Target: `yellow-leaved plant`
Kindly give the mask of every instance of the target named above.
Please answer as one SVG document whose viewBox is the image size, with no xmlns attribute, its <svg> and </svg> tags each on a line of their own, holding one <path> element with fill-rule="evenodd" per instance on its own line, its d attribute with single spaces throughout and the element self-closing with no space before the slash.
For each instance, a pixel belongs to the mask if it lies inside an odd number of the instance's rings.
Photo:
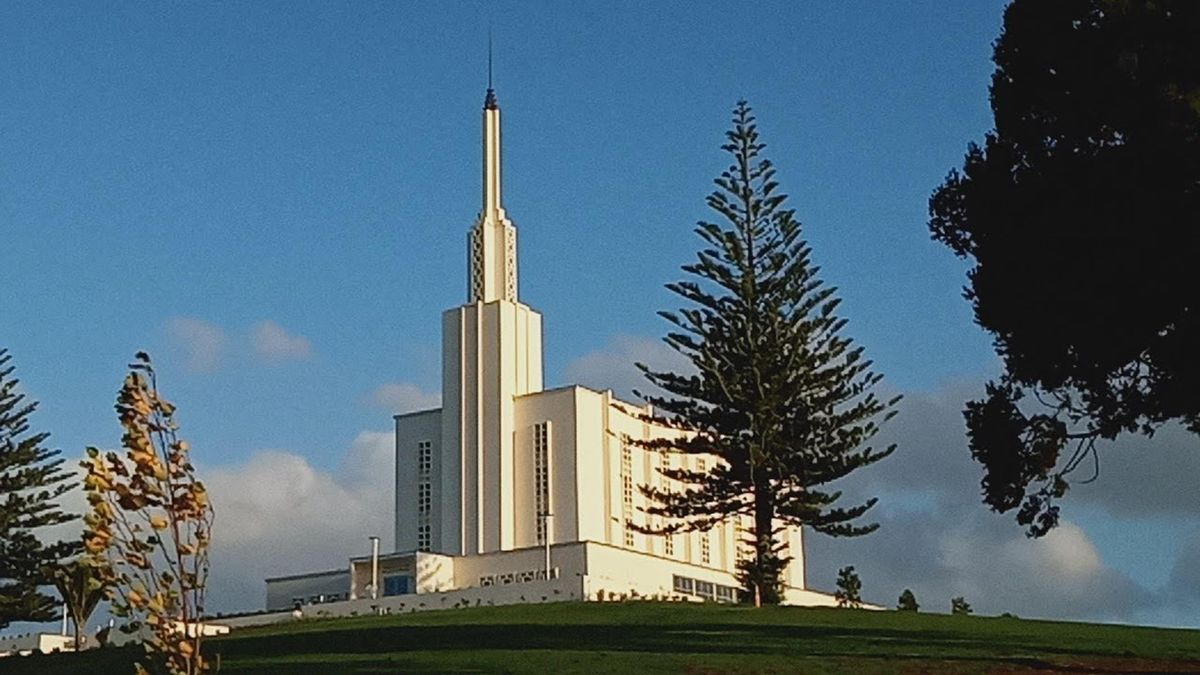
<svg viewBox="0 0 1200 675">
<path fill-rule="evenodd" d="M 84 542 L 88 561 L 107 584 L 114 613 L 127 620 L 125 631 L 140 633 L 154 669 L 162 669 L 173 675 L 198 675 L 210 671 L 200 649 L 204 631 L 201 623 L 209 564 L 208 554 L 214 515 L 205 487 L 195 476 L 187 442 L 179 438 L 174 406 L 159 395 L 155 372 L 146 353 L 138 352 L 117 398 L 116 408 L 123 430 L 124 455 L 89 447 L 82 466 L 86 469 L 85 490 L 90 508 L 85 517 Z M 139 663 L 138 672 L 147 672 Z"/>
</svg>

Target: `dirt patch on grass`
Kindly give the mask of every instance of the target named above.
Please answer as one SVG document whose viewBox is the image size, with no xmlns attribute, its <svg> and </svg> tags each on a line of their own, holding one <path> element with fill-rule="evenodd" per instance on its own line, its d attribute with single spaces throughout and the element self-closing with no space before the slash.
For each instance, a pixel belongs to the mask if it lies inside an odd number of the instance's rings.
<svg viewBox="0 0 1200 675">
<path fill-rule="evenodd" d="M 994 669 L 989 669 L 985 672 L 1007 675 L 1022 673 L 1050 673 L 1102 675 L 1138 675 L 1191 673 L 1200 675 L 1200 660 L 1175 660 L 1127 657 L 1097 657 L 1095 658 L 1074 659 L 1051 662 L 1032 659 L 1028 662 L 999 665 Z"/>
</svg>

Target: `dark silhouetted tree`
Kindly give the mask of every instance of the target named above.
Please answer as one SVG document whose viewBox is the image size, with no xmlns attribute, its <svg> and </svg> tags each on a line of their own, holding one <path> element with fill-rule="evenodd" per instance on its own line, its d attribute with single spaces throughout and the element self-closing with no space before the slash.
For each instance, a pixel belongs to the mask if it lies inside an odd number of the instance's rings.
<svg viewBox="0 0 1200 675">
<path fill-rule="evenodd" d="M 52 566 L 47 573 L 63 600 L 74 627 L 74 640 L 76 652 L 81 649 L 86 635 L 87 622 L 98 606 L 107 597 L 108 589 L 94 568 L 86 560 L 78 559 Z"/>
<path fill-rule="evenodd" d="M 972 614 L 973 611 L 969 603 L 961 596 L 957 597 L 951 599 L 951 614 L 964 616 Z"/>
<path fill-rule="evenodd" d="M 905 589 L 899 597 L 897 606 L 897 610 L 916 612 L 919 610 L 919 605 L 914 593 L 909 589 Z"/>
<path fill-rule="evenodd" d="M 44 542 L 37 535 L 46 528 L 68 522 L 77 517 L 63 512 L 59 504 L 60 498 L 74 487 L 70 474 L 63 470 L 59 450 L 45 448 L 48 433 L 30 433 L 29 418 L 37 406 L 18 391 L 18 380 L 12 377 L 14 366 L 9 365 L 11 358 L 6 349 L 0 349 L 0 629 L 15 621 L 47 621 L 58 617 L 56 602 L 53 597 L 40 591 L 40 587 L 53 583 L 45 573 L 46 567 L 80 549 L 77 542 Z"/>
<path fill-rule="evenodd" d="M 839 569 L 836 585 L 835 598 L 839 607 L 848 608 L 860 608 L 862 603 L 861 596 L 861 581 L 853 565 Z"/>
<path fill-rule="evenodd" d="M 1195 271 L 1200 250 L 1200 3 L 1184 0 L 1149 2 L 1015 0 L 1005 11 L 1003 31 L 994 48 L 995 70 L 990 88 L 995 127 L 980 146 L 971 144 L 961 172 L 953 170 L 930 200 L 932 236 L 974 263 L 966 293 L 979 324 L 991 333 L 1005 373 L 965 409 L 971 453 L 984 466 L 983 501 L 999 513 L 1017 509 L 1017 519 L 1032 536 L 1042 536 L 1059 522 L 1059 499 L 1069 488 L 1068 475 L 1085 466 L 1085 483 L 1100 474 L 1097 440 L 1111 440 L 1123 433 L 1151 434 L 1165 422 L 1178 421 L 1200 434 L 1200 290 Z"/>
<path fill-rule="evenodd" d="M 785 207 L 771 162 L 762 156 L 763 146 L 749 106 L 739 101 L 724 148 L 734 163 L 714 181 L 717 187 L 706 202 L 720 217 L 720 223 L 700 222 L 696 230 L 704 244 L 695 262 L 682 268 L 689 278 L 666 287 L 690 304 L 680 311 L 659 313 L 673 325 L 664 342 L 691 361 L 695 373 L 657 372 L 638 364 L 649 380 L 667 393 L 663 396 L 645 396 L 661 422 L 682 429 L 680 437 L 644 442 L 642 446 L 669 453 L 716 456 L 706 472 L 679 468 L 660 469 L 665 487 L 642 486 L 650 505 L 645 510 L 660 526 L 637 528 L 652 533 L 705 530 L 733 516 L 746 516 L 752 523 L 746 543 L 752 552 L 739 565 L 746 599 L 759 595 L 763 603 L 779 602 L 782 588 L 779 574 L 789 560 L 778 532 L 782 522 L 838 537 L 871 533 L 878 526 L 855 523 L 877 500 L 846 507 L 834 506 L 842 494 L 825 486 L 892 453 L 894 446 L 879 451 L 867 445 L 878 429 L 877 420 L 891 418 L 897 398 L 882 402 L 871 392 L 882 376 L 871 371 L 871 363 L 842 331 L 846 321 L 834 315 L 839 303 L 834 290 L 821 282 L 793 210 Z"/>
</svg>

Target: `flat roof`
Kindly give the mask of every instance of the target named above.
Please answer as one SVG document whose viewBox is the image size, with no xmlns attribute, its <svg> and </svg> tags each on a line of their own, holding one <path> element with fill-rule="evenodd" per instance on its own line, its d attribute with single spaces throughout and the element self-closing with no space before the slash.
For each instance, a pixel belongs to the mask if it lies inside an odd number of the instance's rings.
<svg viewBox="0 0 1200 675">
<path fill-rule="evenodd" d="M 578 384 L 569 384 L 521 394 L 516 398 L 532 397 L 545 394 L 558 393 L 570 390 L 582 390 L 601 395 L 608 393 L 615 402 L 644 411 L 647 407 L 647 403 L 626 400 L 620 397 L 611 389 L 601 390 Z M 395 420 L 441 412 L 443 408 L 437 407 L 396 414 L 392 415 Z"/>
<path fill-rule="evenodd" d="M 584 390 L 599 395 L 609 394 L 614 402 L 615 402 L 643 410 L 649 405 L 644 402 L 640 403 L 626 400 L 620 397 L 610 388 L 602 390 L 579 384 L 567 384 L 538 391 L 521 394 L 516 398 L 532 397 L 544 394 L 556 393 L 569 390 Z"/>
<path fill-rule="evenodd" d="M 389 560 L 410 557 L 415 557 L 419 551 L 400 551 L 388 553 L 381 553 L 378 560 Z M 351 557 L 350 560 L 351 563 L 371 560 L 373 556 L 369 555 Z M 419 552 L 427 555 L 445 555 L 435 553 L 423 552 Z"/>
<path fill-rule="evenodd" d="M 344 575 L 349 575 L 349 569 L 337 569 L 333 570 L 289 575 L 273 577 L 269 577 L 264 580 L 267 582 L 282 581 L 323 576 Z"/>
<path fill-rule="evenodd" d="M 441 412 L 442 408 L 438 407 L 439 408 L 431 408 L 408 412 L 404 413 L 400 413 L 393 415 L 393 419 L 398 419 L 408 417 L 430 414 L 430 413 Z"/>
</svg>

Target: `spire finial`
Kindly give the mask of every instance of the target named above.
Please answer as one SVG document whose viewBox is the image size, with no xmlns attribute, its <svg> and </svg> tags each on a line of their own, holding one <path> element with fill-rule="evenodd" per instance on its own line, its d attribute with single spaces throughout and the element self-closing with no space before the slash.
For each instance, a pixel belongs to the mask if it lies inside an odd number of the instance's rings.
<svg viewBox="0 0 1200 675">
<path fill-rule="evenodd" d="M 489 25 L 488 40 L 488 85 L 484 107 L 485 110 L 494 110 L 498 109 L 498 104 L 493 87 L 493 50 L 492 31 Z"/>
</svg>

